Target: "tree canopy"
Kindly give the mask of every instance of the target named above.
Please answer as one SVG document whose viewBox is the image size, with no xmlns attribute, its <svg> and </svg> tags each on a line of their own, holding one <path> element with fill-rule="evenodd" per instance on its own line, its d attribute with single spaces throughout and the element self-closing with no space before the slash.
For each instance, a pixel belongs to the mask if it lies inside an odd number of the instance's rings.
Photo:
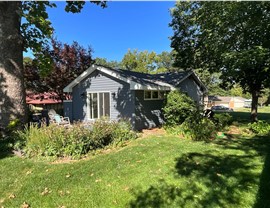
<svg viewBox="0 0 270 208">
<path fill-rule="evenodd" d="M 172 15 L 172 21 L 170 25 L 174 29 L 174 34 L 171 39 L 171 47 L 176 51 L 175 58 L 175 64 L 186 69 L 194 68 L 192 69 L 200 68 L 207 70 L 221 72 L 221 77 L 225 84 L 232 84 L 239 83 L 243 90 L 251 93 L 252 97 L 252 119 L 257 121 L 257 112 L 258 98 L 262 89 L 270 85 L 269 67 L 270 59 L 270 2 L 201 2 L 177 2 L 171 13 Z"/>
<path fill-rule="evenodd" d="M 42 54 L 47 54 L 51 61 L 52 65 L 52 69 L 43 76 L 43 71 L 38 67 L 40 66 L 38 63 L 39 59 L 35 59 L 30 62 L 26 57 L 24 60 L 24 75 L 25 79 L 26 89 L 33 92 L 53 92 L 57 94 L 62 101 L 65 97 L 65 95 L 63 92 L 64 87 L 65 87 L 79 75 L 89 67 L 90 67 L 93 62 L 92 57 L 92 50 L 90 47 L 86 48 L 80 45 L 75 41 L 70 45 L 68 44 L 64 44 L 59 41 L 52 39 L 51 43 L 51 47 L 43 47 L 41 51 Z"/>
</svg>

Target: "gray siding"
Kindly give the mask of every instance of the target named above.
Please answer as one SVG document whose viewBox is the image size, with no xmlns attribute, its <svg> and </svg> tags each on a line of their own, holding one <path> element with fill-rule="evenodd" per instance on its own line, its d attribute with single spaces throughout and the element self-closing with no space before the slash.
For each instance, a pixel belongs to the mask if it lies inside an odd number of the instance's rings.
<svg viewBox="0 0 270 208">
<path fill-rule="evenodd" d="M 72 102 L 70 101 L 65 101 L 63 102 L 64 110 L 64 117 L 69 117 L 70 121 L 72 121 Z"/>
<path fill-rule="evenodd" d="M 135 91 L 135 98 L 136 96 L 135 105 L 135 116 L 136 114 L 135 121 L 135 129 L 139 130 L 161 126 L 164 122 L 164 118 L 161 110 L 163 106 L 164 100 L 144 100 L 144 91 L 142 90 L 138 90 L 140 91 Z"/>
<path fill-rule="evenodd" d="M 180 83 L 179 87 L 180 91 L 185 92 L 194 100 L 195 100 L 197 104 L 203 104 L 202 100 L 203 98 L 203 94 L 200 88 L 200 87 L 192 77 L 189 77 L 181 83 Z"/>
<path fill-rule="evenodd" d="M 113 120 L 121 118 L 127 118 L 132 120 L 134 111 L 134 93 L 129 90 L 130 88 L 128 84 L 115 78 L 98 71 L 94 71 L 91 75 L 76 85 L 73 89 L 73 94 L 72 92 L 73 100 L 73 116 L 72 120 L 88 121 L 87 114 L 87 102 L 86 93 L 95 92 L 110 92 L 110 109 L 111 119 Z"/>
</svg>

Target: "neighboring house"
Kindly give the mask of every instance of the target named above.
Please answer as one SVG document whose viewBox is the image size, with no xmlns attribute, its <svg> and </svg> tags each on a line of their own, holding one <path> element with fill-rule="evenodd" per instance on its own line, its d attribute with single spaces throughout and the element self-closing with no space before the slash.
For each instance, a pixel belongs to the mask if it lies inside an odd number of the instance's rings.
<svg viewBox="0 0 270 208">
<path fill-rule="evenodd" d="M 218 106 L 219 105 L 231 108 L 237 108 L 244 107 L 246 99 L 241 97 L 225 96 L 208 96 L 208 107 L 214 106 Z"/>
<path fill-rule="evenodd" d="M 44 109 L 53 109 L 57 111 L 62 111 L 63 109 L 63 103 L 62 101 L 56 93 L 51 92 L 39 93 L 27 92 L 26 95 L 26 102 L 29 106 L 31 104 L 35 106 L 36 107 L 41 107 Z"/>
<path fill-rule="evenodd" d="M 203 96 L 206 91 L 206 89 L 197 76 L 192 72 L 165 73 L 161 74 L 147 74 L 117 69 L 113 69 L 101 66 L 93 65 L 64 88 L 64 92 L 71 93 L 72 100 L 64 101 L 64 115 L 69 117 L 71 121 L 78 120 L 87 122 L 92 121 L 103 116 L 109 117 L 112 121 L 122 118 L 128 119 L 131 123 L 134 129 L 139 130 L 147 128 L 151 128 L 159 126 L 165 122 L 162 113 L 162 109 L 164 102 L 165 94 L 172 90 L 179 89 L 187 94 L 199 104 L 203 104 Z"/>
</svg>

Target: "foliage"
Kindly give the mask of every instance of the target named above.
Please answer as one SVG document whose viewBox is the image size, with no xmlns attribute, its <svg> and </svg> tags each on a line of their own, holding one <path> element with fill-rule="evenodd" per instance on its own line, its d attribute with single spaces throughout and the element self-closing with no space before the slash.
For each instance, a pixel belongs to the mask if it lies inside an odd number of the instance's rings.
<svg viewBox="0 0 270 208">
<path fill-rule="evenodd" d="M 156 67 L 156 63 L 157 55 L 155 52 L 142 51 L 140 52 L 137 50 L 132 50 L 134 51 L 129 50 L 128 51 L 124 56 L 121 63 L 124 68 L 128 70 L 145 73 L 149 73 L 155 71 Z"/>
<path fill-rule="evenodd" d="M 229 95 L 229 94 L 228 90 L 225 89 L 220 86 L 222 83 L 221 77 L 220 79 L 221 74 L 217 72 L 212 73 L 208 70 L 201 68 L 197 68 L 199 69 L 194 69 L 194 71 L 198 76 L 202 82 L 206 87 L 208 90 L 208 94 L 211 95 L 217 95 L 224 96 Z"/>
<path fill-rule="evenodd" d="M 105 58 L 99 58 L 99 57 L 94 60 L 95 64 L 100 65 L 107 67 L 114 68 L 120 68 L 133 71 L 147 73 L 163 73 L 181 70 L 179 69 L 178 69 L 173 66 L 174 62 L 174 55 L 173 57 L 174 52 L 173 51 L 169 52 L 165 51 L 159 54 L 157 54 L 154 52 L 143 51 L 139 51 L 137 49 L 133 50 L 128 50 L 128 51 L 124 56 L 121 61 L 109 61 Z"/>
<path fill-rule="evenodd" d="M 249 123 L 248 125 L 249 129 L 253 131 L 256 134 L 264 136 L 262 135 L 268 135 L 270 132 L 270 125 L 269 123 L 265 121 L 260 120 L 257 122 Z"/>
<path fill-rule="evenodd" d="M 200 112 L 201 111 L 196 111 L 196 113 L 193 113 L 192 116 L 185 120 L 185 121 L 182 126 L 184 126 L 183 127 L 187 133 L 186 133 L 191 139 L 196 140 L 203 141 L 207 141 L 211 139 L 215 138 L 216 132 L 217 132 L 216 125 L 214 122 L 209 119 L 202 116 Z"/>
<path fill-rule="evenodd" d="M 214 117 L 213 119 L 216 125 L 216 129 L 219 131 L 223 130 L 225 127 L 229 126 L 232 122 L 232 116 L 228 113 L 216 113 L 215 112 Z"/>
<path fill-rule="evenodd" d="M 176 51 L 175 60 L 176 66 L 180 66 L 186 69 L 195 68 L 201 68 L 212 71 L 218 71 L 222 73 L 222 79 L 224 84 L 230 85 L 235 83 L 239 83 L 243 90 L 251 93 L 252 97 L 252 116 L 253 120 L 257 120 L 257 108 L 258 98 L 262 89 L 269 86 L 270 82 L 269 71 L 270 44 L 269 40 L 270 34 L 269 22 L 270 2 L 208 2 L 202 1 L 200 2 L 177 2 L 175 7 L 172 11 L 172 21 L 170 25 L 174 29 L 174 34 L 172 38 L 171 47 Z"/>
<path fill-rule="evenodd" d="M 259 103 L 261 107 L 266 104 L 269 104 L 269 101 L 268 103 L 270 96 L 270 88 L 265 88 L 267 89 L 262 90 L 262 92 L 258 100 Z"/>
<path fill-rule="evenodd" d="M 164 116 L 166 120 L 166 125 L 172 126 L 174 125 L 178 125 L 182 123 L 188 118 L 189 118 L 196 109 L 196 106 L 194 101 L 188 96 L 180 91 L 175 90 L 168 93 L 167 97 L 166 102 L 164 107 L 163 108 Z"/>
<path fill-rule="evenodd" d="M 136 133 L 131 130 L 131 126 L 124 121 L 118 122 L 110 122 L 104 118 L 93 123 L 90 130 L 83 125 L 78 123 L 72 126 L 72 128 L 66 128 L 62 126 L 55 125 L 45 126 L 39 128 L 35 125 L 31 125 L 23 131 L 17 131 L 17 142 L 15 145 L 16 148 L 21 149 L 23 148 L 25 152 L 29 157 L 40 156 L 69 157 L 68 156 L 76 158 L 86 154 L 90 151 L 102 148 L 111 144 L 117 145 L 124 141 L 136 138 Z"/>
<path fill-rule="evenodd" d="M 132 128 L 129 122 L 124 120 L 116 121 L 110 121 L 106 118 L 102 118 L 94 122 L 92 126 L 91 139 L 94 143 L 95 148 L 102 148 L 112 143 L 116 145 L 123 142 L 127 140 L 134 139 L 136 138 L 136 133 L 132 131 Z"/>
<path fill-rule="evenodd" d="M 89 47 L 85 48 L 74 41 L 71 45 L 61 43 L 55 39 L 51 39 L 51 47 L 43 47 L 40 54 L 47 54 L 52 64 L 52 68 L 51 71 L 46 70 L 46 74 L 44 74 L 44 70 L 40 69 L 39 58 L 34 59 L 32 62 L 26 61 L 24 73 L 26 88 L 31 91 L 43 92 L 47 92 L 51 91 L 57 93 L 60 99 L 64 99 L 64 95 L 63 91 L 64 87 L 68 85 L 72 81 L 92 64 L 92 49 Z"/>
<path fill-rule="evenodd" d="M 168 133 L 173 132 L 174 135 L 177 134 L 187 138 L 187 137 L 196 140 L 208 140 L 214 138 L 216 131 L 216 125 L 212 121 L 208 119 L 203 117 L 201 110 L 197 109 L 195 103 L 191 98 L 184 94 L 179 91 L 172 91 L 167 95 L 167 99 L 164 109 L 163 107 L 164 115 L 166 120 L 166 124 L 165 128 Z M 224 120 L 219 120 L 222 121 Z"/>
<path fill-rule="evenodd" d="M 157 55 L 157 59 L 156 62 L 157 66 L 156 73 L 172 71 L 176 71 L 180 70 L 176 68 L 174 66 L 174 51 L 169 52 L 165 51 L 164 51 Z"/>
<path fill-rule="evenodd" d="M 184 122 L 179 125 L 175 124 L 169 124 L 171 125 L 166 124 L 165 129 L 167 133 L 174 135 L 179 135 L 184 138 L 189 138 L 193 140 L 200 140 L 207 141 L 216 138 L 217 132 L 223 130 L 232 123 L 232 116 L 227 113 L 225 113 L 215 114 L 213 119 L 209 119 L 203 116 L 203 114 L 200 109 L 196 109 L 186 118 Z"/>
<path fill-rule="evenodd" d="M 111 68 L 121 68 L 121 63 L 117 61 L 109 61 L 105 58 L 101 58 L 97 57 L 98 58 L 95 58 L 94 62 L 95 64 Z"/>
<path fill-rule="evenodd" d="M 147 73 L 162 73 L 170 71 L 175 71 L 180 70 L 173 66 L 174 62 L 173 51 L 169 52 L 165 51 L 159 54 L 157 54 L 154 52 L 143 51 L 133 50 L 134 51 L 129 50 L 128 51 L 124 56 L 120 63 L 119 63 L 122 68 L 133 71 Z"/>
<path fill-rule="evenodd" d="M 188 138 L 186 139 L 190 138 L 189 131 L 189 130 L 185 128 L 184 124 L 183 123 L 180 125 L 165 125 L 164 128 L 169 135 L 180 136 L 182 138 Z"/>
</svg>

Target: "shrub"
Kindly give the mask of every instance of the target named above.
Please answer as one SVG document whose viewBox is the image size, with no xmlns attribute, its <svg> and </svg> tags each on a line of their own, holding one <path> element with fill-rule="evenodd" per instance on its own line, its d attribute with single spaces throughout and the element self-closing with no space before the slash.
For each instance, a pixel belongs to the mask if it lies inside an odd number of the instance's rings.
<svg viewBox="0 0 270 208">
<path fill-rule="evenodd" d="M 112 143 L 117 144 L 127 140 L 134 139 L 138 136 L 136 134 L 133 130 L 132 132 L 132 127 L 130 123 L 129 122 L 124 120 L 114 121 L 110 121 L 105 118 L 97 120 L 94 124 L 93 122 L 91 137 L 97 148 L 101 148 Z"/>
<path fill-rule="evenodd" d="M 223 130 L 226 127 L 230 124 L 232 123 L 232 116 L 230 114 L 226 113 L 221 113 L 217 114 L 214 114 L 214 118 L 213 118 L 216 125 L 216 129 L 219 131 Z"/>
<path fill-rule="evenodd" d="M 166 125 L 172 126 L 181 124 L 182 123 L 189 117 L 190 117 L 195 110 L 196 110 L 196 106 L 194 101 L 188 96 L 183 93 L 179 92 L 181 91 L 172 91 L 167 95 L 167 99 L 164 108 L 163 107 L 164 114 L 166 121 Z"/>
<path fill-rule="evenodd" d="M 198 109 L 197 110 L 193 110 L 193 111 L 185 120 L 182 124 L 178 125 L 167 125 L 166 124 L 165 129 L 168 133 L 176 135 L 181 135 L 186 138 L 190 138 L 194 140 L 208 140 L 212 139 L 216 137 L 217 131 L 219 131 L 223 130 L 226 126 L 230 124 L 232 117 L 228 114 L 215 114 L 214 118 L 213 120 L 203 117 L 203 113 Z"/>
<path fill-rule="evenodd" d="M 91 138 L 93 142 L 95 148 L 101 148 L 111 143 L 112 143 L 113 138 L 112 136 L 113 132 L 116 127 L 116 126 L 115 122 L 111 122 L 107 119 L 103 118 L 94 122 L 92 128 Z"/>
<path fill-rule="evenodd" d="M 23 147 L 26 154 L 31 157 L 36 156 L 48 156 L 65 157 L 70 156 L 76 158 L 88 153 L 89 151 L 99 149 L 111 144 L 117 144 L 123 141 L 130 139 L 136 138 L 136 133 L 131 130 L 131 125 L 124 121 L 118 122 L 111 122 L 105 119 L 101 119 L 96 121 L 93 125 L 90 130 L 82 124 L 76 124 L 71 127 L 73 128 L 66 128 L 62 126 L 54 125 L 47 126 L 43 126 L 39 128 L 35 125 L 31 125 L 23 131 L 17 131 L 17 140 L 20 141 L 17 146 Z"/>
<path fill-rule="evenodd" d="M 183 136 L 187 137 L 187 133 L 186 129 L 183 124 L 179 125 L 172 125 L 174 126 L 165 125 L 164 128 L 168 134 L 179 136 Z"/>
<path fill-rule="evenodd" d="M 188 136 L 189 136 L 194 140 L 209 140 L 214 138 L 216 134 L 216 125 L 210 119 L 203 117 L 201 112 L 199 111 L 201 110 L 198 110 L 194 112 L 193 115 L 188 118 L 183 124 L 183 126 L 186 130 L 187 133 L 188 131 Z"/>
<path fill-rule="evenodd" d="M 270 125 L 269 123 L 265 121 L 259 120 L 258 122 L 250 123 L 248 125 L 249 129 L 256 134 L 261 135 L 261 136 L 269 134 L 270 130 Z"/>
<path fill-rule="evenodd" d="M 112 135 L 114 144 L 116 144 L 116 145 L 128 140 L 136 139 L 137 138 L 137 134 L 133 131 L 132 132 L 132 128 L 131 123 L 125 120 L 121 120 L 116 123 L 117 124 L 115 129 L 114 130 Z"/>
</svg>

